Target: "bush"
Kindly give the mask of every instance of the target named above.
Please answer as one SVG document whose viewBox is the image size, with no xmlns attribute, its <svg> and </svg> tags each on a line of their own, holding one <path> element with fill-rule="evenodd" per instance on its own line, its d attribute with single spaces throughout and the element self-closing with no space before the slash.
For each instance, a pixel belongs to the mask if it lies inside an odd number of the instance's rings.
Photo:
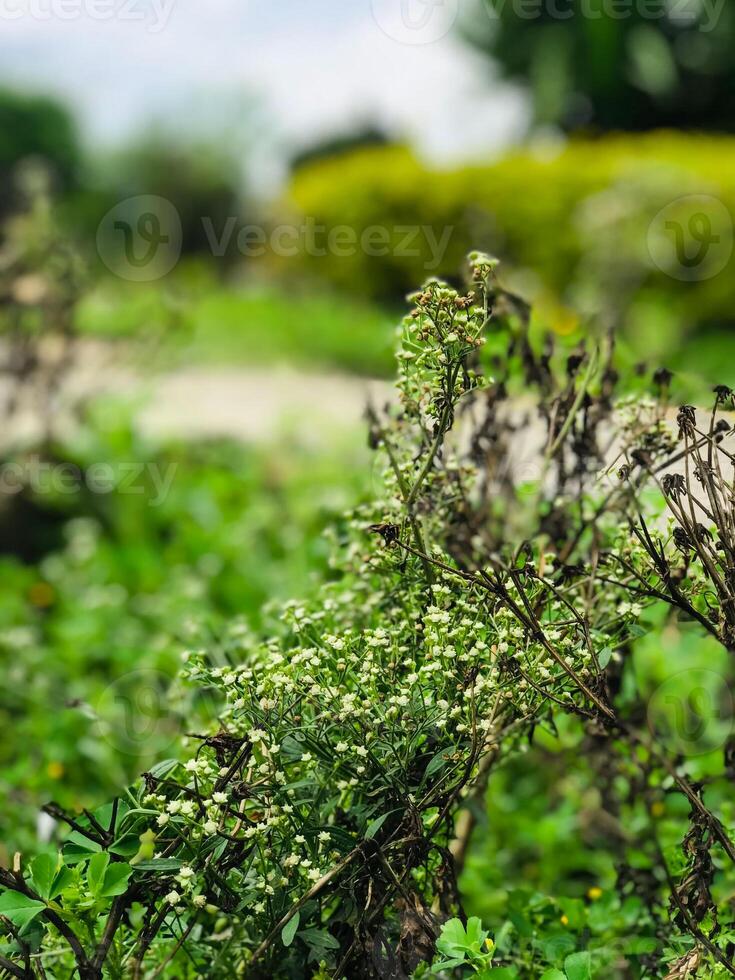
<svg viewBox="0 0 735 980">
<path fill-rule="evenodd" d="M 644 130 L 669 126 L 732 132 L 735 124 L 732 104 L 727 95 L 735 80 L 729 54 L 735 37 L 735 20 L 728 8 L 709 17 L 706 6 L 683 6 L 676 12 L 664 3 L 626 8 L 624 12 L 602 3 L 594 7 L 572 0 L 562 11 L 541 5 L 519 8 L 497 0 L 474 0 L 464 33 L 468 41 L 490 56 L 495 70 L 529 88 L 537 123 L 558 125 L 570 131 L 579 128 Z"/>
<path fill-rule="evenodd" d="M 637 356 L 654 359 L 682 352 L 685 339 L 732 326 L 735 295 L 731 246 L 735 204 L 735 142 L 731 138 L 662 132 L 643 136 L 611 136 L 598 141 L 575 140 L 562 149 L 523 149 L 494 163 L 444 172 L 430 170 L 403 147 L 375 148 L 319 162 L 294 174 L 289 199 L 302 215 L 331 230 L 344 223 L 361 234 L 370 227 L 388 227 L 392 242 L 385 255 L 370 255 L 360 248 L 350 255 L 302 256 L 302 269 L 347 290 L 393 300 L 427 275 L 456 275 L 469 244 L 478 241 L 510 260 L 503 281 L 537 303 L 536 315 L 561 333 L 595 322 L 621 324 Z M 674 253 L 660 238 L 669 219 L 688 229 L 691 218 L 703 211 L 712 222 L 712 234 L 722 234 L 721 243 L 711 249 L 706 263 L 688 271 L 677 267 Z M 710 369 L 717 366 L 716 354 L 690 345 L 685 356 Z M 431 229 L 432 239 L 419 230 L 406 254 L 404 226 Z M 451 237 L 438 265 L 434 243 L 450 227 Z M 686 247 L 696 256 L 697 238 L 686 240 Z M 708 195 L 717 201 L 689 200 L 688 195 Z M 684 198 L 663 216 L 661 210 Z M 656 266 L 651 249 L 666 271 Z"/>
<path fill-rule="evenodd" d="M 7 90 L 0 90 L 0 216 L 5 216 L 14 204 L 13 175 L 18 164 L 30 158 L 38 158 L 48 166 L 57 189 L 67 192 L 77 184 L 82 156 L 75 124 L 63 105 L 50 97 L 23 95 Z"/>
<path fill-rule="evenodd" d="M 731 583 L 732 487 L 721 471 L 729 458 L 729 426 L 719 414 L 734 401 L 732 391 L 720 386 L 706 429 L 690 405 L 679 409 L 677 434 L 664 420 L 669 378 L 657 376 L 661 400 L 616 401 L 612 344 L 563 355 L 531 344 L 526 308 L 494 284 L 492 259 L 473 256 L 474 292 L 461 294 L 435 281 L 413 297 L 415 308 L 403 322 L 397 406 L 370 417 L 370 437 L 386 468 L 377 499 L 335 530 L 340 572 L 314 602 L 289 602 L 269 628 L 251 639 L 235 626 L 185 656 L 187 679 L 222 705 L 211 728 L 191 734 L 188 761 L 163 760 L 116 802 L 83 816 L 53 812 L 72 828 L 59 856 L 43 855 L 0 873 L 0 910 L 8 937 L 0 964 L 17 977 L 37 958 L 56 974 L 94 980 L 109 976 L 392 977 L 442 975 L 462 964 L 510 978 L 644 977 L 733 972 L 731 751 L 707 755 L 706 795 L 700 769 L 652 726 L 632 651 L 649 611 L 688 625 L 730 655 L 735 647 L 735 606 Z M 553 732 L 567 719 L 583 733 L 576 745 L 593 775 L 588 792 L 600 793 L 625 832 L 607 839 L 618 870 L 615 893 L 599 905 L 518 895 L 492 942 L 478 919 L 465 920 L 457 879 L 471 835 L 478 797 L 491 773 L 517 761 L 539 728 Z M 478 375 L 476 355 L 486 330 L 494 378 Z M 520 424 L 531 440 L 535 472 L 523 467 Z M 604 464 L 612 427 L 616 436 L 615 475 Z M 695 466 L 706 502 L 698 505 L 690 489 Z M 672 820 L 663 799 L 680 803 Z M 528 395 L 519 417 L 517 394 Z"/>
</svg>

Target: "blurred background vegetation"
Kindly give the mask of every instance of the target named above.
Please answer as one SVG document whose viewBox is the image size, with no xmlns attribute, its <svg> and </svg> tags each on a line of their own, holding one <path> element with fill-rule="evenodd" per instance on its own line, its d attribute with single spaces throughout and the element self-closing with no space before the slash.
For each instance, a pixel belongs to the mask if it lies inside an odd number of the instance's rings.
<svg viewBox="0 0 735 980">
<path fill-rule="evenodd" d="M 65 335 L 75 362 L 96 344 L 153 378 L 191 365 L 216 372 L 219 368 L 268 371 L 283 360 L 310 371 L 390 378 L 394 329 L 408 291 L 432 274 L 457 279 L 467 250 L 480 247 L 502 257 L 501 281 L 534 303 L 536 336 L 552 330 L 574 344 L 583 332 L 615 327 L 624 360 L 677 371 L 674 390 L 693 398 L 713 382 L 735 384 L 735 279 L 731 244 L 735 197 L 735 10 L 690 3 L 658 18 L 611 16 L 609 4 L 569 2 L 570 18 L 519 16 L 515 4 L 479 0 L 465 9 L 452 37 L 468 54 L 487 56 L 487 87 L 502 75 L 521 85 L 531 108 L 526 139 L 501 154 L 439 166 L 379 123 L 359 122 L 293 150 L 284 182 L 270 194 L 249 183 L 236 140 L 149 128 L 113 150 L 86 144 L 71 109 L 57 98 L 10 88 L 0 91 L 0 329 L 5 377 L 48 387 L 48 378 L 34 374 L 37 355 Z M 0 469 L 33 459 L 82 469 L 100 461 L 176 468 L 170 494 L 154 509 L 149 481 L 140 494 L 40 493 L 29 483 L 0 496 L 0 721 L 6 734 L 0 756 L 0 858 L 41 846 L 47 832 L 38 810 L 50 798 L 72 808 L 93 805 L 142 771 L 211 707 L 189 704 L 171 684 L 182 648 L 212 641 L 223 618 L 240 617 L 246 630 L 264 630 L 263 604 L 313 589 L 329 572 L 327 532 L 338 532 L 341 511 L 370 493 L 370 472 L 361 429 L 334 440 L 331 451 L 299 435 L 268 445 L 187 437 L 186 417 L 175 439 L 157 440 L 144 432 L 134 406 L 103 400 L 82 406 L 72 427 L 16 438 L 7 404 Z M 543 732 L 528 750 L 528 766 L 493 777 L 464 876 L 469 905 L 492 928 L 549 915 L 566 930 L 633 928 L 640 908 L 609 897 L 617 871 L 595 825 L 603 806 L 574 756 L 575 731 Z M 133 283 L 110 273 L 95 249 L 97 228 L 113 207 L 142 194 L 170 200 L 182 221 L 182 257 L 165 278 Z M 377 226 L 389 236 L 382 254 L 298 248 L 291 255 L 244 256 L 236 245 L 238 228 L 257 225 L 267 240 L 276 229 L 310 224 L 328 234 L 347 225 L 357 237 Z M 687 636 L 671 638 L 670 657 L 643 637 L 635 657 L 654 688 L 686 666 L 710 664 L 711 650 Z M 698 234 L 691 220 L 703 211 L 712 222 L 712 266 L 661 261 L 658 222 Z M 662 838 L 675 840 L 687 815 L 669 811 L 662 788 Z M 230 220 L 236 232 L 220 256 L 213 255 L 211 230 L 219 237 Z M 41 206 L 27 186 L 33 168 L 44 172 Z M 128 738 L 129 709 L 141 713 L 146 725 Z M 589 891 L 607 904 L 595 920 Z M 406 226 L 419 229 L 405 251 Z M 449 229 L 445 249 L 431 247 Z M 61 258 L 72 250 L 75 274 Z M 192 401 L 192 418 L 207 407 Z"/>
</svg>

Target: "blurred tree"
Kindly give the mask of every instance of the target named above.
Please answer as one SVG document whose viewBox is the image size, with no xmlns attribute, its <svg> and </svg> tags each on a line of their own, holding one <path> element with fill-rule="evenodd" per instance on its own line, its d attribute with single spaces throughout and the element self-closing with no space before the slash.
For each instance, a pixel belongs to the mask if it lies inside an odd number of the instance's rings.
<svg viewBox="0 0 735 980">
<path fill-rule="evenodd" d="M 19 94 L 9 90 L 0 90 L 0 216 L 6 214 L 14 203 L 16 192 L 13 178 L 15 169 L 20 162 L 32 157 L 43 159 L 49 172 L 54 190 L 65 191 L 72 189 L 77 184 L 82 156 L 75 125 L 71 116 L 62 104 L 51 98 Z"/>
<path fill-rule="evenodd" d="M 579 0 L 476 0 L 475 11 L 463 29 L 468 41 L 491 55 L 506 77 L 530 84 L 537 124 L 557 124 L 567 131 L 585 127 L 604 129 L 643 130 L 661 127 L 735 131 L 735 4 L 722 0 Z"/>
<path fill-rule="evenodd" d="M 228 220 L 241 214 L 242 179 L 237 161 L 231 153 L 211 142 L 189 143 L 168 133 L 143 137 L 106 168 L 102 176 L 102 182 L 117 201 L 139 195 L 155 195 L 165 198 L 174 205 L 181 219 L 183 251 L 190 253 L 211 251 L 211 235 L 220 236 Z"/>
<path fill-rule="evenodd" d="M 389 145 L 392 141 L 382 128 L 375 124 L 368 124 L 362 127 L 320 140 L 295 153 L 290 162 L 290 169 L 292 173 L 302 167 L 320 160 L 327 159 L 354 150 L 372 146 L 382 146 Z"/>
</svg>

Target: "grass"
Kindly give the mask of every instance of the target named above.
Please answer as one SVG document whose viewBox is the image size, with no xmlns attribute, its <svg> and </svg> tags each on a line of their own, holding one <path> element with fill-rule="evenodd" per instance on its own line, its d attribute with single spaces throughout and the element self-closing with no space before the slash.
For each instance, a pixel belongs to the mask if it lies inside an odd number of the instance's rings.
<svg viewBox="0 0 735 980">
<path fill-rule="evenodd" d="M 281 286 L 266 284 L 235 286 L 220 283 L 192 271 L 162 288 L 160 283 L 145 284 L 104 281 L 81 303 L 77 324 L 84 335 L 111 339 L 134 338 L 152 342 L 156 349 L 156 357 L 164 363 L 196 363 L 258 365 L 284 360 L 296 365 L 380 377 L 393 374 L 393 329 L 396 319 L 390 312 L 364 302 L 346 300 L 329 292 L 288 294 Z"/>
</svg>

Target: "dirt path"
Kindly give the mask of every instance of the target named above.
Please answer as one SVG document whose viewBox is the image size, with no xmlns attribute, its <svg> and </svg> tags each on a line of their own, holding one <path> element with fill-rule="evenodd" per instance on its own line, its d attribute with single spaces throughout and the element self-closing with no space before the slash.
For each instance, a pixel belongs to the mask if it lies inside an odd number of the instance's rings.
<svg viewBox="0 0 735 980">
<path fill-rule="evenodd" d="M 285 366 L 231 367 L 184 367 L 153 374 L 126 355 L 122 349 L 94 342 L 84 344 L 76 365 L 64 382 L 60 403 L 103 396 L 118 397 L 132 406 L 134 416 L 143 433 L 154 438 L 186 437 L 194 438 L 230 437 L 247 441 L 268 441 L 286 430 L 313 441 L 325 440 L 336 430 L 348 430 L 362 425 L 365 406 L 370 398 L 382 403 L 390 394 L 391 386 L 387 383 L 346 375 L 308 372 Z M 28 410 L 15 420 L 13 438 L 32 439 L 38 427 L 34 413 Z"/>
</svg>

